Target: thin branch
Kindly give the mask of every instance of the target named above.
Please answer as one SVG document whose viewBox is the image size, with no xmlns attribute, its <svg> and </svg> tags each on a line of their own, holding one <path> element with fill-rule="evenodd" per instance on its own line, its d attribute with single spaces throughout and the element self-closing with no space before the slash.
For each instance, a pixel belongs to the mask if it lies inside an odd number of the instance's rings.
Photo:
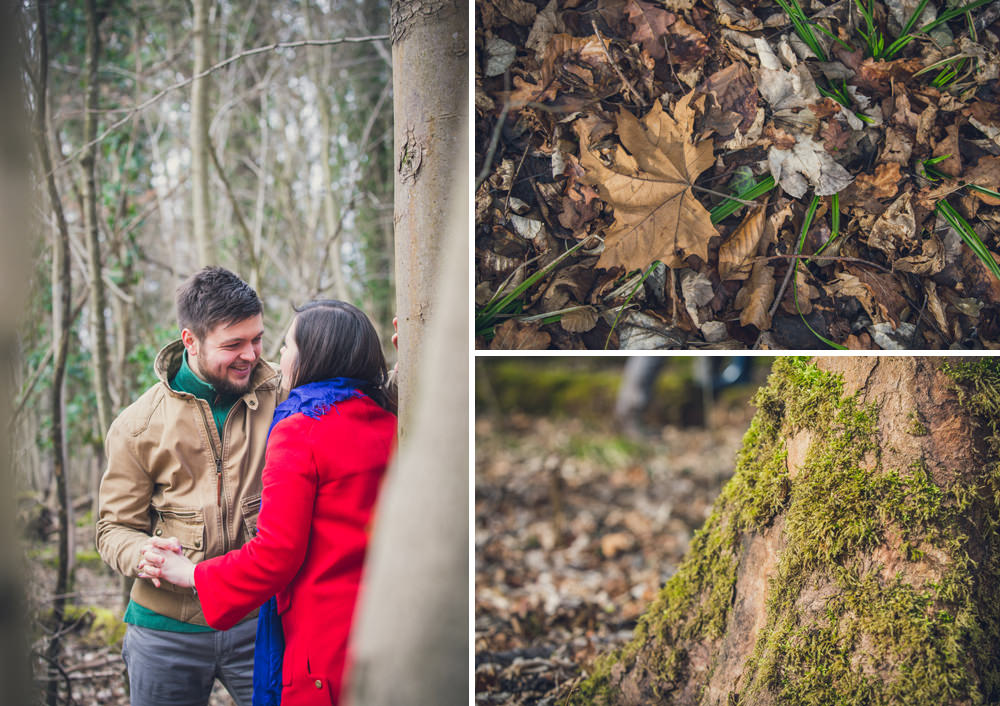
<svg viewBox="0 0 1000 706">
<path fill-rule="evenodd" d="M 592 19 L 591 22 L 594 32 L 600 42 L 605 55 L 609 63 L 613 68 L 624 85 L 635 98 L 637 102 L 640 106 L 645 107 L 646 103 L 636 90 L 624 75 L 617 63 L 614 61 L 609 52 L 608 47 L 600 33 L 597 26 L 596 21 Z"/>
<path fill-rule="evenodd" d="M 48 345 L 45 355 L 31 375 L 22 392 L 18 399 L 8 425 L 8 429 L 12 429 L 15 422 L 32 393 L 35 386 L 51 360 L 54 348 Z M 73 310 L 71 317 L 71 322 L 75 322 L 79 316 L 86 302 L 89 295 L 89 287 L 85 287 L 82 291 L 80 297 Z"/>
<path fill-rule="evenodd" d="M 124 116 L 112 124 L 92 141 L 85 144 L 55 165 L 54 169 L 62 168 L 75 161 L 84 150 L 102 141 L 113 132 L 126 123 L 134 116 L 173 91 L 187 86 L 196 81 L 237 61 L 248 57 L 281 49 L 295 48 L 311 46 L 328 46 L 349 43 L 361 43 L 389 39 L 388 35 L 376 35 L 364 37 L 348 37 L 325 40 L 306 40 L 276 43 L 243 51 L 215 64 L 204 71 L 175 83 L 133 108 Z"/>
</svg>

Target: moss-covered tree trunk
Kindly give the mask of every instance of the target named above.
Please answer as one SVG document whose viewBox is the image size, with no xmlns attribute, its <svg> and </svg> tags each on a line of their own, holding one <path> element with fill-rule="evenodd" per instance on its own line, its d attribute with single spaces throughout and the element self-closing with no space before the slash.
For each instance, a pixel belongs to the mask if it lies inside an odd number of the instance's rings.
<svg viewBox="0 0 1000 706">
<path fill-rule="evenodd" d="M 590 678 L 574 688 L 569 703 L 734 705 L 739 704 L 979 704 L 1000 702 L 1000 475 L 997 428 L 1000 417 L 1000 360 L 991 358 L 841 357 L 813 360 L 780 358 L 755 402 L 758 409 L 736 461 L 736 469 L 678 571 L 640 621 L 630 645 L 598 661 Z"/>
</svg>

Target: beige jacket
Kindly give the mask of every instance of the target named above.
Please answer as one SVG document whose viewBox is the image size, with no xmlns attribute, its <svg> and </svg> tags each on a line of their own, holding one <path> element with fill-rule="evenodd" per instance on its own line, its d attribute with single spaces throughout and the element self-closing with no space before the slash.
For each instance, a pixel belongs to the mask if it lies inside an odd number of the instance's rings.
<svg viewBox="0 0 1000 706">
<path fill-rule="evenodd" d="M 242 546 L 253 535 L 260 504 L 266 439 L 276 405 L 284 398 L 279 386 L 280 374 L 263 360 L 254 371 L 250 391 L 237 400 L 226 419 L 221 441 L 208 403 L 189 394 L 172 390 L 167 382 L 180 368 L 184 347 L 179 339 L 161 349 L 154 364 L 159 381 L 116 418 L 106 437 L 107 468 L 100 485 L 97 548 L 104 561 L 124 575 L 136 577 L 142 545 L 151 535 L 179 538 L 185 553 L 195 563 Z M 139 604 L 162 615 L 197 625 L 206 625 L 197 597 L 191 589 L 183 589 L 163 581 L 158 589 L 147 579 L 136 580 L 130 596 Z"/>
</svg>

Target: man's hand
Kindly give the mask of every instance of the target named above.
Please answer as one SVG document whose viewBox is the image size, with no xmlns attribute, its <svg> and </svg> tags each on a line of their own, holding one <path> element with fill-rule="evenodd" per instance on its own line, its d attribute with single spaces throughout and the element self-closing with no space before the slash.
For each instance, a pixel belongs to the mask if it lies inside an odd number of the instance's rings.
<svg viewBox="0 0 1000 706">
<path fill-rule="evenodd" d="M 394 328 L 394 332 L 391 340 L 394 347 L 398 350 L 398 317 L 393 317 L 392 323 Z"/>
<path fill-rule="evenodd" d="M 155 586 L 159 588 L 161 578 L 181 587 L 194 587 L 193 572 L 194 564 L 183 555 L 179 540 L 173 537 L 167 538 L 152 537 L 142 545 L 142 557 L 138 569 L 138 577 L 143 578 L 149 578 Z"/>
</svg>

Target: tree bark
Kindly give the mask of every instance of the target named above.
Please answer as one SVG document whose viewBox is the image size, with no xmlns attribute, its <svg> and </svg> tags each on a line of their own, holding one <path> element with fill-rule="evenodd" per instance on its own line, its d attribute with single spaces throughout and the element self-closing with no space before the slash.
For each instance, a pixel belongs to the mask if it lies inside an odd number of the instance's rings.
<svg viewBox="0 0 1000 706">
<path fill-rule="evenodd" d="M 995 704 L 1000 698 L 1000 430 L 1000 360 L 994 358 L 840 357 L 807 361 L 779 358 L 766 387 L 754 398 L 758 409 L 737 459 L 737 468 L 679 569 L 638 624 L 631 644 L 597 661 L 590 678 L 573 688 L 568 703 L 629 704 L 659 703 L 731 706 L 741 704 Z"/>
<path fill-rule="evenodd" d="M 87 84 L 84 124 L 84 143 L 88 145 L 81 156 L 81 164 L 84 174 L 84 217 L 87 247 L 88 276 L 90 295 L 90 327 L 94 345 L 93 358 L 94 387 L 97 406 L 100 444 L 111 422 L 111 402 L 109 376 L 109 359 L 105 288 L 102 276 L 102 264 L 98 217 L 96 167 L 96 146 L 94 142 L 97 134 L 98 88 L 97 68 L 100 50 L 99 19 L 95 0 L 87 0 L 86 76 Z"/>
<path fill-rule="evenodd" d="M 388 706 L 405 703 L 447 706 L 469 703 L 468 660 L 469 615 L 468 576 L 469 455 L 468 274 L 469 248 L 467 198 L 468 179 L 466 130 L 459 130 L 449 214 L 438 239 L 442 257 L 437 270 L 436 289 L 419 369 L 408 368 L 421 380 L 417 399 L 411 404 L 412 432 L 404 441 L 381 492 L 352 643 L 353 667 L 347 681 L 348 703 L 358 706 Z"/>
<path fill-rule="evenodd" d="M 451 211 L 449 200 L 455 193 L 449 186 L 466 171 L 466 164 L 459 164 L 454 156 L 465 152 L 461 136 L 468 119 L 467 55 L 468 49 L 468 4 L 462 0 L 393 0 L 390 10 L 390 34 L 392 43 L 393 69 L 395 174 L 394 179 L 394 207 L 397 313 L 399 320 L 400 400 L 400 438 L 404 440 L 414 416 L 411 409 L 417 394 L 413 385 L 424 349 L 425 328 L 433 315 L 433 299 L 443 255 L 443 239 Z"/>
<path fill-rule="evenodd" d="M 190 130 L 192 197 L 192 225 L 199 266 L 214 264 L 210 218 L 208 131 L 209 121 L 208 94 L 210 86 L 209 77 L 205 76 L 194 81 L 191 86 L 191 111 Z M 194 56 L 193 74 L 197 75 L 207 70 L 210 66 L 209 12 L 211 0 L 193 0 L 194 20 L 192 41 Z"/>
<path fill-rule="evenodd" d="M 4 253 L 0 261 L 0 606 L 5 607 L 0 612 L 0 679 L 5 703 L 19 704 L 37 702 L 30 693 L 30 667 L 25 617 L 27 613 L 21 575 L 23 559 L 18 538 L 15 479 L 11 448 L 11 408 L 16 392 L 10 373 L 15 367 L 18 347 L 17 328 L 22 318 L 28 289 L 27 276 L 31 269 L 29 254 L 32 238 L 24 235 L 32 232 L 29 223 L 32 194 L 30 187 L 27 147 L 30 143 L 27 128 L 26 98 L 19 69 L 26 58 L 22 6 L 9 3 L 0 12 L 0 93 L 6 100 L 5 110 L 0 111 L 0 252 Z"/>
<path fill-rule="evenodd" d="M 71 585 L 70 519 L 64 425 L 64 390 L 72 314 L 72 285 L 69 232 L 56 183 L 48 141 L 47 102 L 48 51 L 45 7 L 40 2 L 38 10 L 39 72 L 36 99 L 35 135 L 42 168 L 45 174 L 50 205 L 56 217 L 57 228 L 54 234 L 52 292 L 53 309 L 52 326 L 52 345 L 54 350 L 53 375 L 50 397 L 52 424 L 50 432 L 53 460 L 53 473 L 56 483 L 58 510 L 58 559 L 53 605 L 54 637 L 50 640 L 46 650 L 46 658 L 51 666 L 46 701 L 51 706 L 58 703 L 58 672 L 54 667 L 58 661 L 61 650 L 60 634 L 65 615 L 66 596 Z"/>
</svg>

